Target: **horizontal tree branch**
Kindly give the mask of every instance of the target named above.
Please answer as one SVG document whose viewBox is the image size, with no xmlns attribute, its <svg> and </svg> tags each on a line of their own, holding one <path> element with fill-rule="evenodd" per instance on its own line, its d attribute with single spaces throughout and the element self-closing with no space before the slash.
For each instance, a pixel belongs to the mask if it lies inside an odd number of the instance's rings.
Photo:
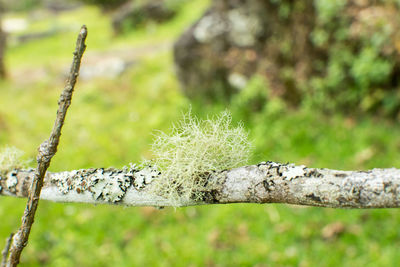
<svg viewBox="0 0 400 267">
<path fill-rule="evenodd" d="M 45 183 L 42 190 L 41 199 L 49 200 L 57 202 L 73 202 L 99 204 L 116 204 L 128 206 L 186 206 L 208 204 L 247 203 L 282 203 L 312 206 L 340 208 L 393 208 L 400 207 L 400 170 L 395 168 L 385 169 L 376 169 L 365 171 L 342 171 L 326 169 L 319 169 L 272 162 L 262 162 L 262 163 L 211 174 L 209 180 L 218 179 L 218 186 L 212 189 L 204 189 L 204 199 L 200 201 L 190 200 L 180 203 L 159 195 L 151 189 L 154 182 L 160 178 L 160 174 L 150 167 L 139 169 L 133 165 L 120 170 L 111 168 L 107 169 L 88 169 L 46 174 Z M 34 169 L 27 170 L 14 170 L 2 175 L 0 179 L 0 195 L 5 195 L 19 197 L 27 197 L 28 189 L 34 174 Z"/>
</svg>

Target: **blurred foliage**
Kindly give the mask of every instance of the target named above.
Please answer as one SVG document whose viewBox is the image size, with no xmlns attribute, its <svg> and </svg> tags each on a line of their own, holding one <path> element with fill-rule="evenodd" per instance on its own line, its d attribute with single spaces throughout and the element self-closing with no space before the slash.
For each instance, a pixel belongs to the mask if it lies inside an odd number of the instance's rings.
<svg viewBox="0 0 400 267">
<path fill-rule="evenodd" d="M 388 117 L 400 117 L 400 2 L 395 0 L 363 1 L 329 0 L 317 0 L 313 2 L 315 14 L 310 14 L 310 20 L 301 20 L 305 5 L 311 5 L 300 2 L 296 3 L 282 0 L 270 0 L 277 6 L 281 23 L 287 23 L 301 36 L 302 28 L 310 27 L 311 33 L 304 38 L 310 38 L 311 44 L 307 55 L 299 56 L 292 52 L 296 49 L 290 33 L 279 42 L 281 57 L 286 59 L 290 63 L 283 66 L 279 66 L 282 70 L 279 80 L 288 81 L 295 81 L 301 92 L 302 105 L 316 107 L 329 113 L 339 112 L 356 114 L 377 114 Z M 301 77 L 302 68 L 296 69 L 298 64 L 303 64 L 311 69 L 308 77 L 299 80 L 296 75 Z M 290 21 L 296 21 L 296 17 L 301 23 L 291 25 Z"/>
<path fill-rule="evenodd" d="M 17 1 L 13 0 L 1 0 L 0 3 L 2 9 L 8 11 L 25 11 L 33 8 L 38 6 L 39 4 L 40 6 L 43 1 L 44 0 L 21 0 Z"/>
<path fill-rule="evenodd" d="M 400 2 L 391 0 L 373 1 L 366 1 L 362 4 L 350 4 L 346 1 L 340 0 L 315 1 L 316 13 L 316 24 L 312 33 L 312 42 L 320 51 L 322 58 L 316 58 L 314 64 L 319 68 L 319 73 L 310 79 L 309 88 L 304 90 L 311 91 L 311 94 L 304 94 L 309 102 L 331 112 L 338 111 L 351 112 L 355 110 L 389 116 L 400 116 L 400 37 L 398 33 L 400 29 Z"/>
<path fill-rule="evenodd" d="M 102 10 L 107 11 L 115 9 L 121 6 L 126 3 L 132 1 L 130 0 L 74 0 L 77 1 L 82 2 L 82 3 L 95 5 L 101 7 Z"/>
<path fill-rule="evenodd" d="M 266 205 L 251 204 L 208 206 L 158 210 L 148 207 L 125 208 L 116 206 L 53 203 L 44 201 L 40 204 L 30 240 L 22 256 L 22 266 L 292 266 L 397 266 L 399 261 L 400 231 L 397 225 L 400 220 L 399 209 L 363 210 L 340 210 L 272 204 Z M 271 86 L 262 76 L 256 76 L 229 102 L 206 104 L 187 100 L 181 93 L 174 73 L 171 51 L 155 50 L 151 55 L 141 55 L 130 69 L 116 79 L 102 78 L 78 81 L 61 139 L 59 150 L 50 167 L 51 172 L 92 167 L 118 167 L 140 161 L 142 156 L 151 158 L 150 148 L 155 130 L 170 131 L 170 127 L 191 107 L 193 114 L 203 118 L 229 108 L 235 121 L 243 121 L 255 146 L 252 162 L 271 160 L 321 167 L 341 169 L 363 169 L 379 167 L 400 167 L 400 127 L 396 120 L 349 116 L 344 113 L 324 115 L 312 105 L 305 105 L 296 110 L 288 106 L 284 100 L 272 94 Z M 37 146 L 48 136 L 53 123 L 58 98 L 64 83 L 63 73 L 68 71 L 77 31 L 84 22 L 89 28 L 88 47 L 83 61 L 97 53 L 104 53 L 120 49 L 140 53 L 141 48 L 164 42 L 170 43 L 207 8 L 207 1 L 196 0 L 186 2 L 177 16 L 169 21 L 151 29 L 138 29 L 112 39 L 110 19 L 93 6 L 45 17 L 29 26 L 33 29 L 54 25 L 67 26 L 66 30 L 40 40 L 9 46 L 6 57 L 10 76 L 8 80 L 0 82 L 0 146 L 13 145 L 25 151 L 29 157 L 34 158 Z M 25 199 L 0 197 L 0 240 L 4 240 L 19 224 L 26 203 Z M 359 75 L 372 72 L 359 66 L 343 75 Z M 359 76 L 359 83 L 376 83 L 377 76 L 364 80 Z M 48 75 L 40 79 L 32 77 L 39 69 Z M 371 60 L 375 54 L 367 51 L 364 60 Z"/>
<path fill-rule="evenodd" d="M 281 96 L 292 106 L 314 107 L 324 111 L 328 114 L 339 112 L 356 114 L 371 114 L 393 118 L 400 117 L 400 2 L 391 0 L 370 0 L 356 1 L 334 0 L 298 1 L 284 0 L 265 0 L 243 1 L 229 0 L 225 1 L 214 1 L 214 5 L 203 15 L 202 19 L 187 30 L 175 44 L 175 58 L 179 77 L 187 95 L 191 97 L 202 96 L 209 99 L 212 95 L 223 95 L 230 96 L 241 88 L 232 77 L 241 77 L 245 80 L 257 75 L 267 77 L 272 95 Z M 235 33 L 237 39 L 251 40 L 245 45 L 239 43 L 232 37 Z M 230 21 L 230 15 L 242 12 L 242 16 Z M 252 25 L 264 30 L 251 32 Z M 246 24 L 249 20 L 254 22 Z"/>
<path fill-rule="evenodd" d="M 127 4 L 123 5 L 118 10 L 113 13 L 112 20 L 113 31 L 116 35 L 128 32 L 140 28 L 147 27 L 149 28 L 155 26 L 152 24 L 159 24 L 172 19 L 184 5 L 187 0 L 159 0 L 155 1 L 149 0 L 143 0 L 139 1 L 131 1 Z"/>
</svg>

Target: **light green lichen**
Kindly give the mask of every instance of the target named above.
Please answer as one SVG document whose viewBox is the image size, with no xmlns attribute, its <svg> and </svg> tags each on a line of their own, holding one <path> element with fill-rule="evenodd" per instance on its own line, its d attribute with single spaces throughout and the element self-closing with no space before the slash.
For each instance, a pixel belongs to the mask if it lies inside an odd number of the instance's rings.
<svg viewBox="0 0 400 267">
<path fill-rule="evenodd" d="M 156 193 L 171 200 L 171 203 L 176 206 L 182 205 L 191 200 L 200 200 L 204 199 L 206 192 L 211 192 L 220 181 L 216 180 L 212 181 L 209 178 L 211 173 L 225 170 L 240 166 L 247 163 L 250 154 L 251 146 L 247 134 L 241 125 L 234 127 L 231 124 L 232 119 L 230 113 L 224 112 L 217 116 L 203 121 L 193 117 L 190 113 L 186 114 L 181 122 L 174 126 L 171 135 L 161 132 L 157 134 L 152 149 L 155 157 L 154 162 L 161 172 L 160 178 L 153 182 L 152 189 Z"/>
<path fill-rule="evenodd" d="M 14 147 L 11 147 L 7 146 L 1 149 L 0 150 L 0 173 L 3 173 L 17 169 L 21 169 L 27 166 L 27 161 L 22 159 L 24 152 Z"/>
</svg>

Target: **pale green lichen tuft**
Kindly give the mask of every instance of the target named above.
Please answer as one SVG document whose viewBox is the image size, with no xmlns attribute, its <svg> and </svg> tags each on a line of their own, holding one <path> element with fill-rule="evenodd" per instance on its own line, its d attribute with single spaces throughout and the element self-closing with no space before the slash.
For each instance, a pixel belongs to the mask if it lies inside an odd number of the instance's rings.
<svg viewBox="0 0 400 267">
<path fill-rule="evenodd" d="M 11 147 L 7 146 L 2 149 L 0 149 L 0 172 L 4 172 L 3 173 L 11 171 L 17 169 L 21 169 L 27 166 L 27 161 L 22 159 L 24 152 L 14 147 Z"/>
<path fill-rule="evenodd" d="M 161 132 L 157 134 L 152 149 L 155 157 L 154 162 L 161 172 L 160 179 L 155 180 L 152 187 L 156 193 L 171 200 L 171 203 L 175 206 L 183 205 L 191 200 L 204 200 L 206 192 L 211 192 L 220 181 L 216 180 L 211 181 L 209 178 L 212 173 L 241 166 L 241 165 L 246 164 L 249 158 L 251 147 L 247 134 L 242 125 L 235 127 L 231 125 L 232 119 L 229 112 L 224 112 L 217 116 L 203 121 L 193 117 L 190 113 L 186 114 L 181 122 L 173 127 L 172 133 L 168 134 Z"/>
</svg>

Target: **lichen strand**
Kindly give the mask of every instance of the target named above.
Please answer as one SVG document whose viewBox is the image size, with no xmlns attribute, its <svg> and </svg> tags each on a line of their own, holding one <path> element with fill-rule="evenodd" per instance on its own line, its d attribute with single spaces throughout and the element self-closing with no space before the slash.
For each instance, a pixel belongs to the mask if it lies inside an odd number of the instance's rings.
<svg viewBox="0 0 400 267">
<path fill-rule="evenodd" d="M 214 198 L 209 193 L 214 191 L 220 182 L 218 179 L 210 179 L 214 174 L 227 169 L 231 169 L 245 164 L 249 158 L 251 145 L 247 138 L 247 134 L 241 125 L 237 127 L 232 127 L 231 122 L 231 116 L 227 111 L 212 119 L 200 120 L 192 117 L 190 113 L 184 116 L 183 120 L 173 128 L 172 134 L 159 133 L 156 137 L 152 149 L 155 156 L 154 162 L 159 168 L 161 172 L 160 179 L 156 180 L 152 187 L 153 192 L 170 200 L 172 206 L 180 206 L 193 201 L 207 201 Z"/>
<path fill-rule="evenodd" d="M 22 169 L 22 168 L 26 167 L 27 163 L 27 161 L 23 160 L 22 157 L 24 153 L 20 150 L 14 147 L 9 147 L 7 146 L 0 150 L 0 175 L 3 174 L 3 175 L 8 172 L 12 170 Z"/>
</svg>

